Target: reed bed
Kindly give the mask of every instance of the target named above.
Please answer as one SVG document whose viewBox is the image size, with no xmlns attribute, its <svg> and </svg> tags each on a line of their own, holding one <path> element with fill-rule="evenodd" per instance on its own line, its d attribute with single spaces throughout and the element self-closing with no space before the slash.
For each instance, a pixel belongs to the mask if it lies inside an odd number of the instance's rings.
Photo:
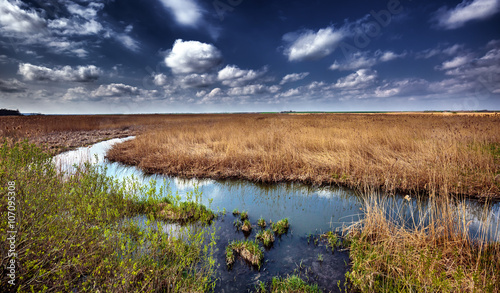
<svg viewBox="0 0 500 293">
<path fill-rule="evenodd" d="M 238 178 L 261 182 L 295 181 L 317 185 L 337 184 L 360 189 L 373 188 L 389 192 L 428 193 L 432 190 L 439 194 L 465 195 L 482 198 L 500 198 L 500 115 L 386 114 L 320 114 L 298 115 L 276 114 L 233 114 L 229 115 L 201 115 L 169 118 L 175 120 L 146 131 L 135 139 L 116 146 L 107 154 L 109 159 L 135 165 L 148 172 L 187 177 Z"/>
<path fill-rule="evenodd" d="M 425 209 L 415 211 L 415 216 L 409 219 L 410 225 L 401 223 L 407 221 L 401 210 L 393 210 L 393 206 L 386 198 L 375 195 L 365 197 L 364 219 L 347 228 L 346 241 L 349 245 L 352 266 L 346 277 L 350 288 L 362 292 L 500 292 L 500 286 L 500 230 L 497 223 L 496 231 L 489 232 L 487 219 L 476 238 L 470 237 L 469 224 L 465 212 L 460 210 L 467 203 L 459 201 L 452 202 L 449 197 L 430 197 Z M 488 205 L 484 205 L 484 215 L 488 215 Z"/>
<path fill-rule="evenodd" d="M 34 115 L 32 116 L 0 116 L 0 136 L 4 137 L 19 138 L 26 138 L 38 136 L 49 133 L 58 132 L 79 131 L 104 130 L 126 128 L 136 126 L 148 126 L 162 124 L 162 117 L 167 117 L 164 115 Z"/>
</svg>

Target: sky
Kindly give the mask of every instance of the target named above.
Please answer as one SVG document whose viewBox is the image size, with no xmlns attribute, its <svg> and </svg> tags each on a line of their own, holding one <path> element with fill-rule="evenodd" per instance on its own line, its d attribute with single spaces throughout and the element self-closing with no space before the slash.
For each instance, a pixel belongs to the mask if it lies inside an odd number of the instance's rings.
<svg viewBox="0 0 500 293">
<path fill-rule="evenodd" d="M 353 111 L 500 110 L 500 0 L 427 1 L 405 0 L 354 0 L 350 1 L 318 0 L 0 0 L 0 108 L 18 109 L 24 113 L 67 114 L 134 113 L 170 113 L 304 111 Z"/>
</svg>

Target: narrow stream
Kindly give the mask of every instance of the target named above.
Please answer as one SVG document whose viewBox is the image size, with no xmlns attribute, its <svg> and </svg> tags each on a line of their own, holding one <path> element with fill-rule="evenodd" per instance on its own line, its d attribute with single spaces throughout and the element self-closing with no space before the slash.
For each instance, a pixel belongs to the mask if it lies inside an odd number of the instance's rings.
<svg viewBox="0 0 500 293">
<path fill-rule="evenodd" d="M 147 184 L 151 179 L 156 180 L 158 185 L 168 184 L 171 191 L 185 198 L 186 194 L 196 188 L 203 193 L 203 203 L 207 205 L 212 198 L 210 206 L 213 210 L 227 210 L 226 214 L 215 222 L 219 239 L 217 243 L 218 251 L 216 257 L 220 265 L 218 269 L 218 279 L 216 292 L 240 292 L 253 291 L 259 281 L 270 281 L 274 275 L 284 276 L 298 272 L 315 282 L 326 292 L 338 292 L 337 281 L 344 282 L 344 275 L 348 268 L 349 257 L 347 252 L 339 251 L 332 252 L 323 245 L 316 245 L 310 236 L 317 236 L 321 233 L 349 225 L 362 217 L 362 200 L 351 189 L 324 187 L 318 188 L 295 183 L 267 184 L 257 184 L 241 180 L 229 180 L 219 181 L 208 179 L 195 179 L 189 180 L 159 175 L 147 175 L 135 167 L 106 161 L 104 157 L 108 149 L 113 145 L 134 138 L 129 137 L 122 139 L 114 139 L 98 143 L 90 147 L 86 147 L 60 154 L 53 159 L 62 171 L 71 171 L 74 164 L 80 164 L 86 161 L 105 166 L 107 170 L 107 175 L 120 179 L 133 176 Z M 248 212 L 250 220 L 254 226 L 260 217 L 274 222 L 287 217 L 291 225 L 289 233 L 277 239 L 272 249 L 264 251 L 265 262 L 259 271 L 250 267 L 241 260 L 237 260 L 230 271 L 226 267 L 224 257 L 225 247 L 231 240 L 244 239 L 245 235 L 235 229 L 232 222 L 236 219 L 231 213 L 233 209 Z M 470 232 L 473 236 L 478 234 L 485 220 L 488 224 L 488 239 L 499 241 L 500 203 L 497 203 L 485 210 L 482 204 L 469 200 L 463 210 L 470 225 Z M 391 198 L 395 211 L 402 211 L 410 217 L 411 211 L 426 204 L 415 201 L 407 202 L 403 197 L 397 196 Z M 257 228 L 247 238 L 254 240 Z"/>
</svg>

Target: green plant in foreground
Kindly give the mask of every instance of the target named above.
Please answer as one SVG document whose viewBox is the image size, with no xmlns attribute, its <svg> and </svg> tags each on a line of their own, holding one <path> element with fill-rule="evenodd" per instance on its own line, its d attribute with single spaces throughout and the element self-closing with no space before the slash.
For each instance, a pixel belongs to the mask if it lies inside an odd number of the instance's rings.
<svg viewBox="0 0 500 293">
<path fill-rule="evenodd" d="M 18 238 L 16 242 L 18 282 L 18 292 L 41 292 L 45 291 L 78 292 L 90 291 L 113 292 L 161 292 L 173 290 L 179 292 L 198 292 L 210 290 L 215 284 L 215 262 L 213 255 L 215 240 L 213 228 L 199 229 L 180 228 L 179 236 L 164 233 L 164 224 L 154 216 L 161 211 L 160 206 L 168 204 L 183 209 L 183 205 L 164 187 L 157 189 L 156 184 L 142 185 L 131 179 L 120 182 L 104 175 L 105 170 L 86 164 L 71 175 L 58 174 L 49 156 L 33 145 L 26 143 L 11 145 L 4 143 L 0 148 L 0 194 L 7 194 L 8 182 L 15 182 L 17 218 L 16 226 Z M 0 234 L 5 235 L 9 224 L 6 217 L 0 220 Z M 3 289 L 9 289 L 7 274 L 1 274 L 0 281 Z M 146 225 L 140 220 L 134 220 L 135 215 L 147 215 Z M 0 203 L 2 208 L 7 206 L 7 196 L 1 196 Z M 7 241 L 1 241 L 0 250 L 8 252 Z M 194 194 L 196 207 L 202 194 Z M 191 209 L 195 207 L 190 204 L 184 204 Z"/>
<path fill-rule="evenodd" d="M 240 219 L 236 219 L 233 221 L 233 225 L 237 228 L 236 229 L 239 231 L 242 227 L 243 224 Z"/>
<path fill-rule="evenodd" d="M 291 292 L 312 293 L 320 293 L 322 292 L 319 288 L 317 284 L 308 284 L 297 275 L 293 275 L 286 278 L 273 277 L 271 283 L 267 287 L 265 283 L 260 282 L 256 292 L 261 293 L 266 293 L 268 292 L 273 293 Z M 265 288 L 268 287 L 269 291 Z"/>
<path fill-rule="evenodd" d="M 256 242 L 248 240 L 242 241 L 237 240 L 231 242 L 226 248 L 226 261 L 228 258 L 227 256 L 229 251 L 237 253 L 238 255 L 251 264 L 258 267 L 260 269 L 264 255 L 262 250 Z M 234 256 L 232 259 L 234 263 Z"/>
<path fill-rule="evenodd" d="M 326 238 L 328 242 L 328 244 L 331 248 L 333 252 L 334 250 L 334 249 L 341 246 L 341 243 L 338 235 L 335 233 L 331 231 L 328 232 L 320 236 Z"/>
<path fill-rule="evenodd" d="M 289 228 L 289 223 L 288 218 L 284 218 L 286 219 L 279 220 L 278 222 L 272 224 L 271 227 L 275 234 L 279 236 L 283 234 L 287 233 L 287 232 Z"/>
<path fill-rule="evenodd" d="M 266 223 L 265 219 L 262 217 L 260 218 L 259 218 L 257 223 L 259 227 L 261 227 L 263 229 L 265 228 L 267 224 Z"/>
<path fill-rule="evenodd" d="M 240 217 L 241 221 L 247 220 L 248 218 L 248 213 L 247 211 L 243 211 L 242 213 L 241 211 Z"/>
<path fill-rule="evenodd" d="M 273 232 L 270 230 L 262 230 L 257 233 L 256 238 L 260 240 L 265 245 L 263 246 L 269 247 L 273 244 L 275 240 Z"/>
<path fill-rule="evenodd" d="M 230 247 L 232 246 L 227 246 L 226 249 L 226 263 L 229 267 L 230 266 L 234 263 L 235 259 L 234 253 L 232 248 Z"/>
<path fill-rule="evenodd" d="M 324 259 L 322 254 L 318 254 L 317 259 L 319 262 L 323 262 L 324 260 Z"/>
</svg>

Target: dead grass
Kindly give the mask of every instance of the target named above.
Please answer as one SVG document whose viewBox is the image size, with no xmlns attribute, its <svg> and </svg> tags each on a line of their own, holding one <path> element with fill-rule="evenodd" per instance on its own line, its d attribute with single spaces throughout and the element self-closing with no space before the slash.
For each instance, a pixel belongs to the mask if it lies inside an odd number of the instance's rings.
<svg viewBox="0 0 500 293">
<path fill-rule="evenodd" d="M 465 217 L 466 212 L 458 210 L 456 203 L 451 203 L 449 198 L 443 197 L 437 198 L 431 197 L 428 207 L 424 212 L 427 216 L 421 220 L 417 220 L 410 225 L 405 227 L 396 223 L 405 217 L 396 211 L 394 219 L 386 217 L 392 206 L 387 200 L 373 196 L 366 199 L 364 212 L 365 218 L 348 229 L 347 238 L 350 242 L 351 271 L 345 275 L 354 289 L 363 292 L 500 292 L 500 246 L 498 242 L 489 242 L 486 230 L 480 231 L 479 237 L 474 239 L 469 236 L 469 223 Z M 458 207 L 464 207 L 466 203 L 460 203 Z M 489 225 L 485 222 L 484 229 Z M 497 226 L 496 234 L 500 233 Z"/>
<path fill-rule="evenodd" d="M 240 178 L 262 182 L 296 181 L 315 184 L 340 184 L 360 189 L 373 188 L 391 192 L 428 193 L 432 190 L 440 194 L 461 194 L 483 198 L 500 198 L 500 115 L 448 115 L 427 113 L 423 114 L 314 114 L 310 115 L 256 114 L 165 116 L 167 122 L 147 131 L 136 139 L 117 146 L 108 153 L 108 158 L 137 166 L 148 172 L 189 177 Z"/>
<path fill-rule="evenodd" d="M 134 135 L 142 131 L 146 128 L 151 128 L 160 127 L 165 123 L 175 123 L 179 119 L 188 119 L 189 115 L 40 115 L 38 116 L 0 116 L 0 137 L 12 142 L 18 142 L 26 139 L 52 154 L 56 154 L 73 148 L 90 145 L 105 140 Z"/>
<path fill-rule="evenodd" d="M 40 136 L 46 134 L 57 132 L 80 131 L 100 130 L 121 129 L 136 126 L 147 126 L 161 124 L 162 120 L 167 115 L 35 115 L 33 116 L 0 116 L 0 135 L 4 137 L 19 138 L 27 138 Z"/>
</svg>

